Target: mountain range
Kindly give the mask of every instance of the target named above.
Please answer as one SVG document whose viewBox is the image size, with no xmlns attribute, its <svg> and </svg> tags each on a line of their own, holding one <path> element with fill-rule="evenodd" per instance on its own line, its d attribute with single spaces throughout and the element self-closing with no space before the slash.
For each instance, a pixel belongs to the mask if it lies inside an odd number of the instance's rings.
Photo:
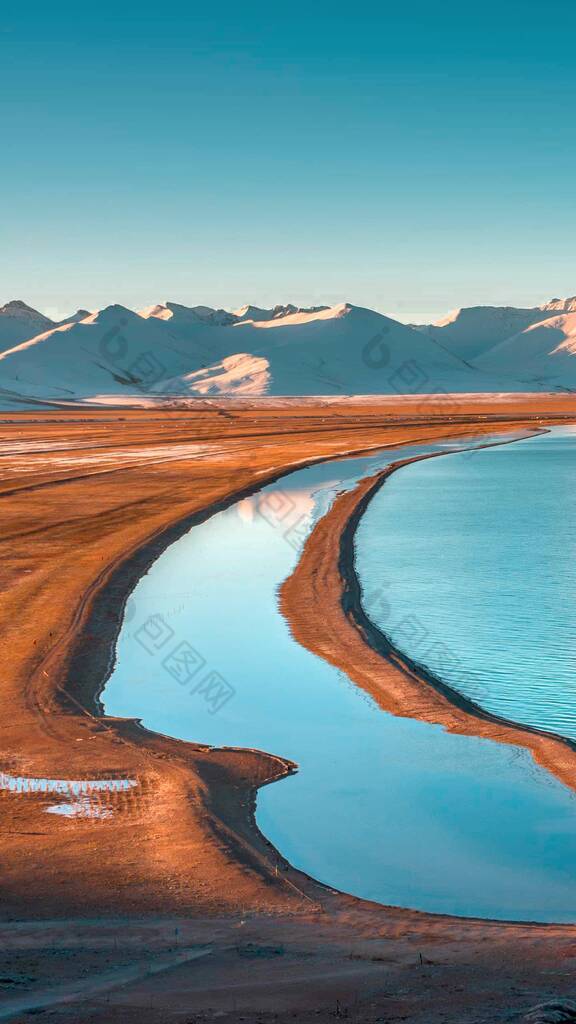
<svg viewBox="0 0 576 1024">
<path fill-rule="evenodd" d="M 22 301 L 12 301 L 0 308 L 0 403 L 4 408 L 23 402 L 105 402 L 201 396 L 412 394 L 576 390 L 576 300 L 573 296 L 530 308 L 479 306 L 459 309 L 433 324 L 405 325 L 378 312 L 346 303 L 335 306 L 300 307 L 290 304 L 264 309 L 249 305 L 233 311 L 165 302 L 136 312 L 114 304 L 94 313 L 83 309 L 56 323 Z"/>
</svg>

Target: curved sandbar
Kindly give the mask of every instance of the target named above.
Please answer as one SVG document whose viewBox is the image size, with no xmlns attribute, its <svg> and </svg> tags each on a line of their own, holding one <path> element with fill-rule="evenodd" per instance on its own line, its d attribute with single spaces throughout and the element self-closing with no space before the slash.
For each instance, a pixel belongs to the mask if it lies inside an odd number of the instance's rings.
<svg viewBox="0 0 576 1024">
<path fill-rule="evenodd" d="M 576 745 L 570 740 L 529 726 L 519 725 L 486 711 L 395 648 L 387 636 L 368 618 L 362 606 L 360 585 L 354 567 L 354 537 L 361 518 L 372 498 L 395 472 L 411 463 L 445 456 L 447 451 L 397 461 L 375 476 L 362 481 L 354 490 L 339 497 L 308 538 L 300 562 L 281 588 L 281 607 L 296 640 L 340 669 L 375 699 L 379 706 L 389 713 L 441 725 L 450 732 L 480 737 L 511 745 L 521 746 L 530 751 L 535 761 L 572 789 L 576 789 Z"/>
</svg>

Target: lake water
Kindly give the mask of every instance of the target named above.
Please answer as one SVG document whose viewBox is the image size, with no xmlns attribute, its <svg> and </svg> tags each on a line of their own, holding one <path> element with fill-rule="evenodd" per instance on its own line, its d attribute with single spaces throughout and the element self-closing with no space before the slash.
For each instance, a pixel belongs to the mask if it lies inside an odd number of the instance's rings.
<svg viewBox="0 0 576 1024">
<path fill-rule="evenodd" d="M 356 570 L 362 585 L 364 608 L 371 619 L 391 638 L 396 646 L 485 709 L 513 720 L 576 739 L 576 431 L 569 428 L 506 445 L 411 464 L 394 474 L 372 500 L 356 534 Z"/>
<path fill-rule="evenodd" d="M 576 820 L 574 794 L 533 763 L 528 752 L 477 738 L 447 735 L 441 727 L 386 715 L 344 675 L 294 642 L 278 608 L 277 589 L 294 568 L 306 536 L 340 491 L 395 459 L 418 452 L 402 448 L 365 459 L 337 461 L 296 472 L 205 522 L 171 546 L 139 582 L 128 604 L 117 651 L 117 662 L 103 697 L 108 714 L 140 717 L 148 728 L 186 740 L 212 744 L 257 748 L 297 761 L 299 772 L 258 792 L 257 820 L 264 833 L 293 864 L 331 886 L 380 902 L 438 912 L 528 920 L 576 921 L 576 888 L 572 874 L 576 856 Z M 431 474 L 460 455 L 452 455 L 426 463 Z M 368 582 L 368 591 L 383 588 L 381 567 Z M 394 548 L 393 532 L 405 526 L 391 517 L 389 547 Z M 385 593 L 396 586 L 387 565 Z M 481 474 L 481 454 L 468 459 Z M 386 485 L 377 501 L 385 504 Z M 402 566 L 398 563 L 398 593 Z"/>
</svg>

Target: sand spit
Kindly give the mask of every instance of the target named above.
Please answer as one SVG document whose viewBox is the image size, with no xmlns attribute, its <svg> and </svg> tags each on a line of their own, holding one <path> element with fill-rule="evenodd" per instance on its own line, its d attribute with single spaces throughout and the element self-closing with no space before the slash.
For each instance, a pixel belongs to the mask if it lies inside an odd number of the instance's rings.
<svg viewBox="0 0 576 1024">
<path fill-rule="evenodd" d="M 519 725 L 484 710 L 397 650 L 362 609 L 360 587 L 354 567 L 354 538 L 358 524 L 371 499 L 394 473 L 411 463 L 445 456 L 435 453 L 397 461 L 378 474 L 362 481 L 354 490 L 340 496 L 327 514 L 317 525 L 308 539 L 301 559 L 294 572 L 282 587 L 281 606 L 296 640 L 340 669 L 370 694 L 384 710 L 395 715 L 442 725 L 449 732 L 485 738 L 529 750 L 535 761 L 572 789 L 576 791 L 576 745 L 571 741 L 529 726 Z"/>
<path fill-rule="evenodd" d="M 148 732 L 136 722 L 103 717 L 97 698 L 111 667 L 125 601 L 139 575 L 175 537 L 219 508 L 286 472 L 316 461 L 393 445 L 576 420 L 576 402 L 568 396 L 537 397 L 480 407 L 467 400 L 447 410 L 444 402 L 412 404 L 405 424 L 401 400 L 394 407 L 300 406 L 299 402 L 231 409 L 223 403 L 185 411 L 28 412 L 5 415 L 0 424 L 0 505 L 3 521 L 0 619 L 3 647 L 0 771 L 9 778 L 108 782 L 92 788 L 91 802 L 101 801 L 105 814 L 45 814 L 55 792 L 28 785 L 0 789 L 3 941 L 8 956 L 15 951 L 26 927 L 32 930 L 27 949 L 36 961 L 53 948 L 62 923 L 68 944 L 76 930 L 83 952 L 103 932 L 102 946 L 115 961 L 118 940 L 135 928 L 141 948 L 157 947 L 159 922 L 174 918 L 183 942 L 217 943 L 204 967 L 179 966 L 153 1009 L 144 982 L 114 1008 L 85 1007 L 79 1020 L 130 1020 L 133 1005 L 140 1021 L 162 1019 L 161 1006 L 172 1007 L 178 1021 L 212 1006 L 233 1013 L 248 1005 L 266 1010 L 334 1006 L 336 998 L 363 1000 L 367 993 L 400 986 L 407 994 L 394 994 L 395 1009 L 420 1003 L 430 1018 L 423 980 L 443 1009 L 463 1008 L 464 995 L 449 998 L 438 977 L 459 991 L 466 976 L 466 1007 L 476 998 L 493 999 L 486 985 L 487 970 L 530 983 L 544 996 L 561 959 L 572 956 L 575 930 L 566 927 L 522 926 L 458 920 L 380 907 L 332 892 L 291 868 L 259 833 L 253 816 L 256 790 L 293 769 L 277 757 L 257 751 L 221 750 L 176 741 Z M 240 946 L 281 943 L 290 954 L 267 965 L 267 982 L 248 955 L 239 957 L 243 981 L 233 1004 L 229 993 Z M 327 574 L 332 616 L 340 602 L 333 583 L 339 536 L 333 529 L 320 572 Z M 345 615 L 346 637 L 358 638 L 350 659 L 378 658 Z M 62 982 L 72 975 L 68 960 L 59 962 Z M 338 508 L 343 526 L 353 510 Z M 537 964 L 542 970 L 542 984 L 533 982 Z M 129 780 L 136 785 L 110 785 L 109 780 Z M 343 978 L 354 960 L 353 980 Z"/>
</svg>

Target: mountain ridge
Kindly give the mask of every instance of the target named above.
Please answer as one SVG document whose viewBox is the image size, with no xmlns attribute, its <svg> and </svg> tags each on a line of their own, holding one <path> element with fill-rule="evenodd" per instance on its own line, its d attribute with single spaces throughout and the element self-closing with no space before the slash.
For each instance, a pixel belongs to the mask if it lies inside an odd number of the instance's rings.
<svg viewBox="0 0 576 1024">
<path fill-rule="evenodd" d="M 169 300 L 135 311 L 115 302 L 90 314 L 84 308 L 56 323 L 19 299 L 0 307 L 0 387 L 6 392 L 55 398 L 65 394 L 79 401 L 94 400 L 100 395 L 163 394 L 171 396 L 226 395 L 435 394 L 485 392 L 548 387 L 555 391 L 576 388 L 576 298 L 570 297 L 527 308 L 494 306 L 462 307 L 431 325 L 407 325 L 376 311 L 347 302 L 331 306 L 303 307 L 290 303 L 265 309 L 248 304 L 232 312 L 203 305 L 187 306 Z"/>
</svg>

